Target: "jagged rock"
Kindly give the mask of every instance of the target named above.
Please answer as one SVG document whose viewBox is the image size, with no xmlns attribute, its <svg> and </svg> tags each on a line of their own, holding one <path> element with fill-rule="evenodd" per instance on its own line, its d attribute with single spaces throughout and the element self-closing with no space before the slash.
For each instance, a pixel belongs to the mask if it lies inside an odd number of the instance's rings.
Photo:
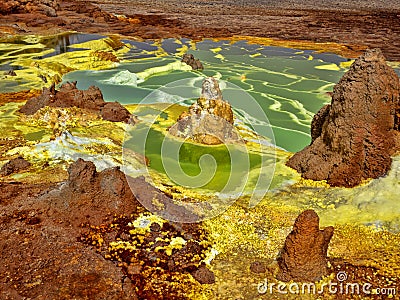
<svg viewBox="0 0 400 300">
<path fill-rule="evenodd" d="M 27 161 L 23 158 L 22 157 L 18 157 L 18 158 L 13 159 L 8 162 L 4 165 L 2 167 L 0 170 L 0 175 L 5 176 L 15 173 L 28 168 L 31 166 L 31 163 Z"/>
<path fill-rule="evenodd" d="M 192 67 L 193 70 L 203 70 L 204 68 L 202 64 L 199 59 L 194 59 L 196 58 L 192 55 L 194 54 L 186 54 L 188 53 L 184 54 L 181 61 Z"/>
<path fill-rule="evenodd" d="M 188 111 L 183 112 L 178 118 L 178 122 L 169 128 L 169 132 L 173 135 L 184 138 L 189 138 L 199 143 L 213 145 L 222 143 L 241 142 L 241 139 L 233 125 L 234 121 L 232 109 L 229 103 L 223 99 L 217 80 L 211 77 L 204 79 L 202 87 L 202 93 L 200 98 L 190 107 Z"/>
<path fill-rule="evenodd" d="M 121 172 L 119 168 L 110 168 L 103 171 L 99 173 L 98 179 L 99 185 L 105 196 L 114 197 L 124 198 L 132 193 L 129 186 L 127 183 L 125 173 Z"/>
<path fill-rule="evenodd" d="M 103 119 L 106 120 L 114 122 L 128 122 L 130 119 L 131 115 L 128 110 L 119 103 L 117 102 L 107 102 L 101 109 L 100 113 Z"/>
<path fill-rule="evenodd" d="M 97 172 L 96 167 L 93 162 L 84 160 L 80 158 L 78 160 L 70 165 L 68 169 L 69 178 L 68 179 L 68 185 L 73 191 L 78 193 L 83 192 L 95 192 L 99 190 L 108 198 L 118 198 L 125 199 L 128 194 L 130 198 L 132 195 L 124 173 L 118 168 L 112 168 L 106 169 L 101 172 Z"/>
<path fill-rule="evenodd" d="M 363 179 L 374 178 L 386 175 L 390 169 L 392 161 L 391 157 L 398 149 L 399 141 L 400 85 L 399 78 L 393 69 L 386 64 L 384 57 L 379 49 L 367 50 L 367 51 L 353 63 L 349 70 L 334 88 L 331 104 L 323 107 L 313 118 L 311 131 L 312 143 L 289 159 L 287 165 L 301 173 L 304 178 L 316 180 L 326 180 L 331 186 L 339 186 L 352 187 L 359 184 Z"/>
<path fill-rule="evenodd" d="M 294 224 L 292 232 L 287 237 L 284 246 L 278 258 L 279 271 L 277 278 L 282 281 L 318 281 L 324 276 L 328 275 L 328 269 L 327 250 L 334 231 L 332 226 L 328 227 L 323 230 L 319 230 L 319 216 L 312 210 L 306 210 L 298 216 Z"/>
<path fill-rule="evenodd" d="M 116 102 L 112 103 L 105 102 L 102 94 L 99 88 L 94 86 L 89 87 L 88 90 L 79 90 L 76 86 L 77 82 L 67 82 L 61 86 L 60 91 L 56 91 L 54 83 L 50 88 L 44 88 L 41 95 L 28 100 L 25 105 L 21 107 L 19 111 L 30 116 L 40 109 L 46 106 L 63 108 L 72 107 L 76 107 L 89 110 L 102 116 L 103 119 L 114 122 L 123 122 L 134 121 L 131 120 L 129 111 L 119 103 Z"/>
<path fill-rule="evenodd" d="M 80 158 L 68 167 L 68 180 L 58 189 L 52 190 L 49 194 L 49 201 L 51 201 L 53 206 L 73 216 L 71 220 L 76 226 L 89 218 L 92 223 L 99 224 L 114 214 L 129 214 L 135 211 L 139 204 L 131 190 L 125 175 L 118 167 L 110 168 L 98 172 L 94 163 Z"/>
<path fill-rule="evenodd" d="M 50 6 L 40 3 L 30 11 L 36 11 L 40 13 L 44 14 L 49 17 L 57 17 L 57 14 L 56 9 Z"/>
<path fill-rule="evenodd" d="M 61 86 L 60 91 L 56 91 L 54 83 L 50 88 L 43 88 L 42 94 L 40 96 L 29 99 L 25 105 L 21 107 L 20 112 L 31 115 L 45 106 L 67 108 L 65 107 L 76 107 L 94 111 L 98 111 L 105 103 L 101 91 L 97 87 L 91 86 L 87 91 L 78 90 L 76 87 L 76 82 L 71 83 L 67 82 Z"/>
<path fill-rule="evenodd" d="M 77 82 L 73 82 L 71 83 L 67 82 L 61 86 L 59 91 L 54 90 L 54 96 L 49 99 L 51 104 L 48 106 L 61 107 L 71 107 L 73 106 L 90 110 L 98 111 L 105 103 L 103 99 L 103 96 L 99 88 L 94 86 L 90 86 L 87 91 L 78 90 L 76 86 Z"/>
<path fill-rule="evenodd" d="M 330 105 L 328 104 L 324 106 L 314 115 L 311 125 L 311 136 L 312 142 L 322 134 L 322 127 L 329 113 L 330 109 Z"/>
<path fill-rule="evenodd" d="M 69 177 L 68 181 L 69 185 L 72 189 L 76 191 L 81 192 L 85 191 L 85 189 L 90 189 L 96 180 L 97 171 L 95 166 L 92 162 L 88 161 L 84 161 L 83 159 L 79 158 L 78 160 L 69 166 L 68 171 Z"/>
<path fill-rule="evenodd" d="M 107 61 L 115 62 L 119 62 L 120 61 L 116 55 L 112 53 L 104 51 L 96 50 L 92 55 L 96 57 L 100 60 Z"/>
<path fill-rule="evenodd" d="M 11 70 L 4 72 L 4 75 L 9 76 L 17 76 L 17 75 L 13 69 L 9 69 Z"/>
<path fill-rule="evenodd" d="M 0 14 L 23 13 L 40 13 L 50 17 L 57 17 L 57 10 L 59 10 L 59 4 L 57 0 L 12 0 L 10 1 L 0 1 Z"/>
</svg>

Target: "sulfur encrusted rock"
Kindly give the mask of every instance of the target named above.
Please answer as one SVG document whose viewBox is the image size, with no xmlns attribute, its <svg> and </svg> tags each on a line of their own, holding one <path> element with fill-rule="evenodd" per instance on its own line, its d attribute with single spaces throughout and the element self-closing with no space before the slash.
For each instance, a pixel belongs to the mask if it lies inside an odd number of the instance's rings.
<svg viewBox="0 0 400 300">
<path fill-rule="evenodd" d="M 202 64 L 199 59 L 197 59 L 192 55 L 194 54 L 186 54 L 188 53 L 184 54 L 181 61 L 192 67 L 193 70 L 203 70 L 204 68 Z"/>
<path fill-rule="evenodd" d="M 177 123 L 172 126 L 169 130 L 170 134 L 183 138 L 188 138 L 196 142 L 209 145 L 214 145 L 224 143 L 240 142 L 241 138 L 233 125 L 234 121 L 231 105 L 223 99 L 218 82 L 215 78 L 208 77 L 203 82 L 201 95 L 194 104 L 191 105 L 188 111 L 183 112 L 178 119 Z"/>
<path fill-rule="evenodd" d="M 63 84 L 57 92 L 54 85 L 49 88 L 44 88 L 41 95 L 32 98 L 27 101 L 25 105 L 21 107 L 19 111 L 27 115 L 31 115 L 40 109 L 46 106 L 63 108 L 72 107 L 76 107 L 88 110 L 98 114 L 105 120 L 116 122 L 133 122 L 133 118 L 131 120 L 129 111 L 118 102 L 105 102 L 102 94 L 99 88 L 94 86 L 89 87 L 87 90 L 79 90 L 76 86 L 77 82 L 67 83 Z"/>
</svg>

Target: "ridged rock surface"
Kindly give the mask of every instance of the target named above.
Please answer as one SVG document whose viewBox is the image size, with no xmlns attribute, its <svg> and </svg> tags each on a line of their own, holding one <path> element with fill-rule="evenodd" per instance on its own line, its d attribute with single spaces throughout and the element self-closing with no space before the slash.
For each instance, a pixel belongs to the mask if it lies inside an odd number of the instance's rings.
<svg viewBox="0 0 400 300">
<path fill-rule="evenodd" d="M 31 165 L 31 163 L 21 157 L 17 157 L 17 158 L 11 160 L 1 167 L 0 172 L 0 176 L 7 176 L 14 173 L 24 170 L 30 167 Z"/>
<path fill-rule="evenodd" d="M 0 1 L 0 14 L 23 13 L 39 13 L 44 14 L 50 17 L 57 17 L 57 12 L 56 12 L 59 8 L 59 2 L 56 0 L 7 0 L 5 1 Z"/>
<path fill-rule="evenodd" d="M 319 216 L 312 210 L 306 210 L 298 216 L 294 224 L 292 232 L 287 237 L 284 246 L 278 258 L 279 272 L 277 278 L 282 281 L 292 281 L 310 282 L 319 281 L 324 276 L 328 275 L 328 269 L 327 250 L 334 231 L 333 227 L 328 227 L 323 230 L 319 230 Z"/>
<path fill-rule="evenodd" d="M 202 64 L 199 59 L 194 59 L 196 58 L 192 55 L 194 54 L 184 54 L 181 61 L 192 67 L 193 70 L 203 70 L 204 68 Z"/>
<path fill-rule="evenodd" d="M 399 140 L 400 108 L 400 85 L 399 78 L 393 69 L 387 65 L 384 56 L 378 48 L 367 51 L 352 64 L 349 70 L 334 87 L 331 104 L 323 107 L 314 117 L 311 130 L 312 140 L 311 144 L 296 154 L 287 162 L 288 166 L 293 168 L 300 172 L 304 178 L 315 180 L 326 180 L 332 186 L 352 187 L 360 184 L 363 179 L 376 178 L 386 175 L 390 169 L 392 161 L 391 156 L 398 151 Z"/>
<path fill-rule="evenodd" d="M 31 115 L 40 109 L 46 106 L 53 107 L 67 108 L 68 107 L 76 107 L 88 110 L 98 114 L 105 120 L 116 122 L 125 122 L 132 121 L 129 111 L 118 102 L 105 102 L 102 94 L 99 88 L 94 86 L 89 87 L 88 90 L 79 90 L 76 86 L 76 82 L 71 83 L 67 82 L 61 86 L 58 92 L 53 84 L 50 88 L 44 88 L 42 94 L 36 97 L 29 99 L 26 103 L 19 111 L 27 115 Z"/>
</svg>

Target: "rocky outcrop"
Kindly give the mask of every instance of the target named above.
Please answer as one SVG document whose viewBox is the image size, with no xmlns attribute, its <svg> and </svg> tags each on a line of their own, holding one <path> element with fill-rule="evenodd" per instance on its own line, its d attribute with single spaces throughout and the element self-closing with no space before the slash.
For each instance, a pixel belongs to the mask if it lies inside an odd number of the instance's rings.
<svg viewBox="0 0 400 300">
<path fill-rule="evenodd" d="M 127 122 L 130 120 L 131 116 L 130 112 L 118 102 L 108 102 L 101 108 L 100 113 L 103 119 L 106 120 L 114 122 Z"/>
<path fill-rule="evenodd" d="M 0 170 L 0 175 L 3 176 L 7 176 L 14 173 L 24 170 L 30 167 L 31 165 L 31 163 L 27 161 L 23 158 L 22 157 L 18 157 L 18 158 L 13 159 L 8 162 L 4 165 L 2 167 Z"/>
<path fill-rule="evenodd" d="M 100 60 L 107 61 L 116 62 L 120 62 L 120 61 L 116 55 L 110 52 L 103 51 L 97 50 L 91 54 L 98 59 Z"/>
<path fill-rule="evenodd" d="M 89 192 L 96 180 L 97 172 L 94 163 L 88 161 L 84 161 L 83 159 L 79 159 L 68 167 L 68 173 L 69 177 L 68 184 L 71 189 L 78 192 L 84 192 L 87 188 L 87 192 Z"/>
<path fill-rule="evenodd" d="M 92 224 L 100 224 L 102 221 L 115 214 L 129 214 L 135 212 L 139 204 L 129 186 L 124 173 L 117 168 L 112 168 L 97 172 L 96 167 L 93 162 L 80 159 L 70 165 L 68 169 L 68 179 L 65 183 L 60 191 L 52 191 L 49 199 L 58 209 L 64 205 L 68 205 L 68 212 L 63 212 L 74 217 L 72 219 L 77 225 L 83 222 L 89 217 Z"/>
<path fill-rule="evenodd" d="M 323 230 L 319 230 L 319 216 L 312 210 L 306 210 L 299 215 L 295 221 L 292 232 L 287 237 L 283 248 L 278 258 L 279 272 L 277 276 L 280 281 L 292 281 L 312 282 L 320 280 L 323 276 L 328 275 L 328 269 L 327 250 L 334 231 L 334 227 L 328 227 Z"/>
<path fill-rule="evenodd" d="M 196 214 L 190 211 L 184 206 L 176 204 L 171 198 L 149 184 L 143 177 L 133 178 L 124 174 L 118 167 L 106 169 L 98 173 L 93 162 L 79 159 L 68 167 L 68 180 L 61 192 L 64 196 L 61 199 L 61 203 L 65 204 L 68 198 L 70 211 L 77 210 L 84 206 L 87 216 L 93 211 L 92 222 L 96 219 L 100 220 L 106 216 L 121 213 L 125 214 L 134 209 L 137 205 L 144 206 L 152 212 L 166 219 L 178 219 L 187 222 L 198 222 L 199 218 Z M 77 216 L 82 214 L 74 212 Z M 162 206 L 156 206 L 162 202 Z"/>
<path fill-rule="evenodd" d="M 267 265 L 263 262 L 259 261 L 255 261 L 250 264 L 250 271 L 254 273 L 265 273 L 267 270 Z"/>
<path fill-rule="evenodd" d="M 102 93 L 98 87 L 92 86 L 87 90 L 79 90 L 76 86 L 76 82 L 71 83 L 67 82 L 61 86 L 59 91 L 56 90 L 54 84 L 49 88 L 44 88 L 41 95 L 32 98 L 27 101 L 25 105 L 21 107 L 19 111 L 27 115 L 32 115 L 40 109 L 46 106 L 63 108 L 72 107 L 82 108 L 101 115 L 104 120 L 115 122 L 126 122 L 133 121 L 130 117 L 129 111 L 119 103 L 117 102 L 112 103 L 104 101 Z"/>
<path fill-rule="evenodd" d="M 178 119 L 178 122 L 169 129 L 170 134 L 183 138 L 188 138 L 196 142 L 209 145 L 214 145 L 224 143 L 241 142 L 240 136 L 233 125 L 234 121 L 232 108 L 230 104 L 222 98 L 222 94 L 219 88 L 218 82 L 215 78 L 209 77 L 204 80 L 202 87 L 202 92 L 201 96 L 196 102 L 190 106 L 189 110 L 182 113 Z"/>
<path fill-rule="evenodd" d="M 0 14 L 23 13 L 38 13 L 43 14 L 50 17 L 57 17 L 57 10 L 59 10 L 59 5 L 58 0 L 12 0 L 10 1 L 0 1 Z"/>
<path fill-rule="evenodd" d="M 215 276 L 213 272 L 208 269 L 205 265 L 201 265 L 200 267 L 190 274 L 200 283 L 203 284 L 214 284 L 215 282 Z"/>
<path fill-rule="evenodd" d="M 185 299 L 185 292 L 192 284 L 188 279 L 191 275 L 201 283 L 213 283 L 216 277 L 202 262 L 211 245 L 207 240 L 207 233 L 195 219 L 188 223 L 169 222 L 150 214 L 140 202 L 149 204 L 156 200 L 155 205 L 165 204 L 166 209 L 171 208 L 170 213 L 181 213 L 183 217 L 189 213 L 184 207 L 179 208 L 171 199 L 141 178 L 130 178 L 117 168 L 113 168 L 97 171 L 95 165 L 91 162 L 79 159 L 68 167 L 68 172 L 64 181 L 59 183 L 28 184 L 15 181 L 9 182 L 0 182 L 0 202 L 2 210 L 0 216 L 0 299 L 20 299 L 19 295 L 33 299 L 91 299 Z M 138 227 L 131 224 L 140 220 Z M 20 247 L 26 244 L 28 248 Z"/>
<path fill-rule="evenodd" d="M 39 297 L 50 299 L 77 299 L 91 297 L 102 299 L 137 299 L 135 291 L 130 282 L 123 282 L 125 275 L 113 262 L 106 260 L 92 249 L 77 240 L 83 231 L 82 222 L 97 225 L 112 219 L 114 215 L 129 215 L 137 212 L 140 206 L 131 192 L 125 178 L 125 174 L 115 168 L 97 172 L 93 163 L 79 159 L 69 167 L 67 180 L 58 184 L 41 184 L 33 185 L 16 182 L 0 184 L 0 201 L 2 208 L 0 223 L 4 230 L 0 230 L 0 275 L 11 274 L 13 285 L 2 282 L 0 292 L 0 299 L 19 299 L 21 294 L 31 298 Z M 25 282 L 33 282 L 41 277 L 39 285 L 27 287 Z M 32 251 L 20 251 L 21 244 L 25 242 Z M 29 235 L 12 234 L 13 231 L 29 232 Z"/>
<path fill-rule="evenodd" d="M 199 59 L 194 59 L 196 58 L 192 55 L 194 54 L 186 54 L 188 53 L 184 54 L 181 61 L 192 67 L 193 70 L 203 70 L 204 68 L 202 64 Z"/>
<path fill-rule="evenodd" d="M 399 140 L 400 85 L 399 78 L 393 69 L 386 64 L 384 57 L 379 49 L 368 50 L 353 63 L 349 70 L 334 88 L 331 104 L 323 107 L 314 117 L 311 130 L 312 144 L 290 158 L 286 164 L 301 173 L 304 178 L 316 180 L 326 180 L 332 186 L 352 187 L 359 184 L 365 179 L 383 176 L 390 170 L 392 160 L 391 156 L 398 150 Z"/>
<path fill-rule="evenodd" d="M 76 86 L 77 82 L 68 83 L 68 82 L 61 86 L 60 91 L 56 91 L 54 83 L 50 88 L 44 88 L 42 93 L 40 96 L 30 99 L 19 111 L 28 115 L 33 114 L 40 109 L 46 106 L 63 108 L 70 107 L 76 107 L 94 111 L 99 111 L 101 107 L 105 105 L 105 101 L 103 100 L 103 96 L 99 88 L 92 86 L 87 90 L 79 90 Z"/>
<path fill-rule="evenodd" d="M 17 75 L 13 69 L 11 69 L 9 70 L 5 72 L 4 71 L 4 75 L 9 76 L 17 76 Z"/>
</svg>

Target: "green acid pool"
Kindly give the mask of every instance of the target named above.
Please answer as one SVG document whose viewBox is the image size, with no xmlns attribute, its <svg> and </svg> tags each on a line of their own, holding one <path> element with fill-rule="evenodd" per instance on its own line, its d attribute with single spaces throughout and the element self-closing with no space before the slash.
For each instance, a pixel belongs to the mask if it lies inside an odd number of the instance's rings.
<svg viewBox="0 0 400 300">
<path fill-rule="evenodd" d="M 151 100 L 155 102 L 176 101 L 174 96 L 187 97 L 186 105 L 199 95 L 202 77 L 213 76 L 223 82 L 230 82 L 238 88 L 224 88 L 225 84 L 221 84 L 224 98 L 231 102 L 240 102 L 240 92 L 244 91 L 257 101 L 266 114 L 273 129 L 277 145 L 290 151 L 298 151 L 310 142 L 309 134 L 312 117 L 330 98 L 328 94 L 346 70 L 347 59 L 333 54 L 279 47 L 265 46 L 250 44 L 245 41 L 232 42 L 227 40 L 223 41 L 205 40 L 195 43 L 185 39 L 181 40 L 169 39 L 159 43 L 124 41 L 132 47 L 119 65 L 111 70 L 99 71 L 78 71 L 69 73 L 63 77 L 63 81 L 78 81 L 78 88 L 86 88 L 91 85 L 100 86 L 106 99 L 110 101 L 118 101 L 124 104 L 139 103 L 154 90 L 179 80 L 190 79 L 191 86 L 182 86 L 166 91 L 171 97 L 162 94 Z M 192 71 L 179 61 L 183 52 L 191 53 L 203 63 L 205 71 Z M 263 121 L 247 115 L 252 122 L 267 126 Z M 249 112 L 236 110 L 238 115 L 249 114 Z"/>
</svg>

